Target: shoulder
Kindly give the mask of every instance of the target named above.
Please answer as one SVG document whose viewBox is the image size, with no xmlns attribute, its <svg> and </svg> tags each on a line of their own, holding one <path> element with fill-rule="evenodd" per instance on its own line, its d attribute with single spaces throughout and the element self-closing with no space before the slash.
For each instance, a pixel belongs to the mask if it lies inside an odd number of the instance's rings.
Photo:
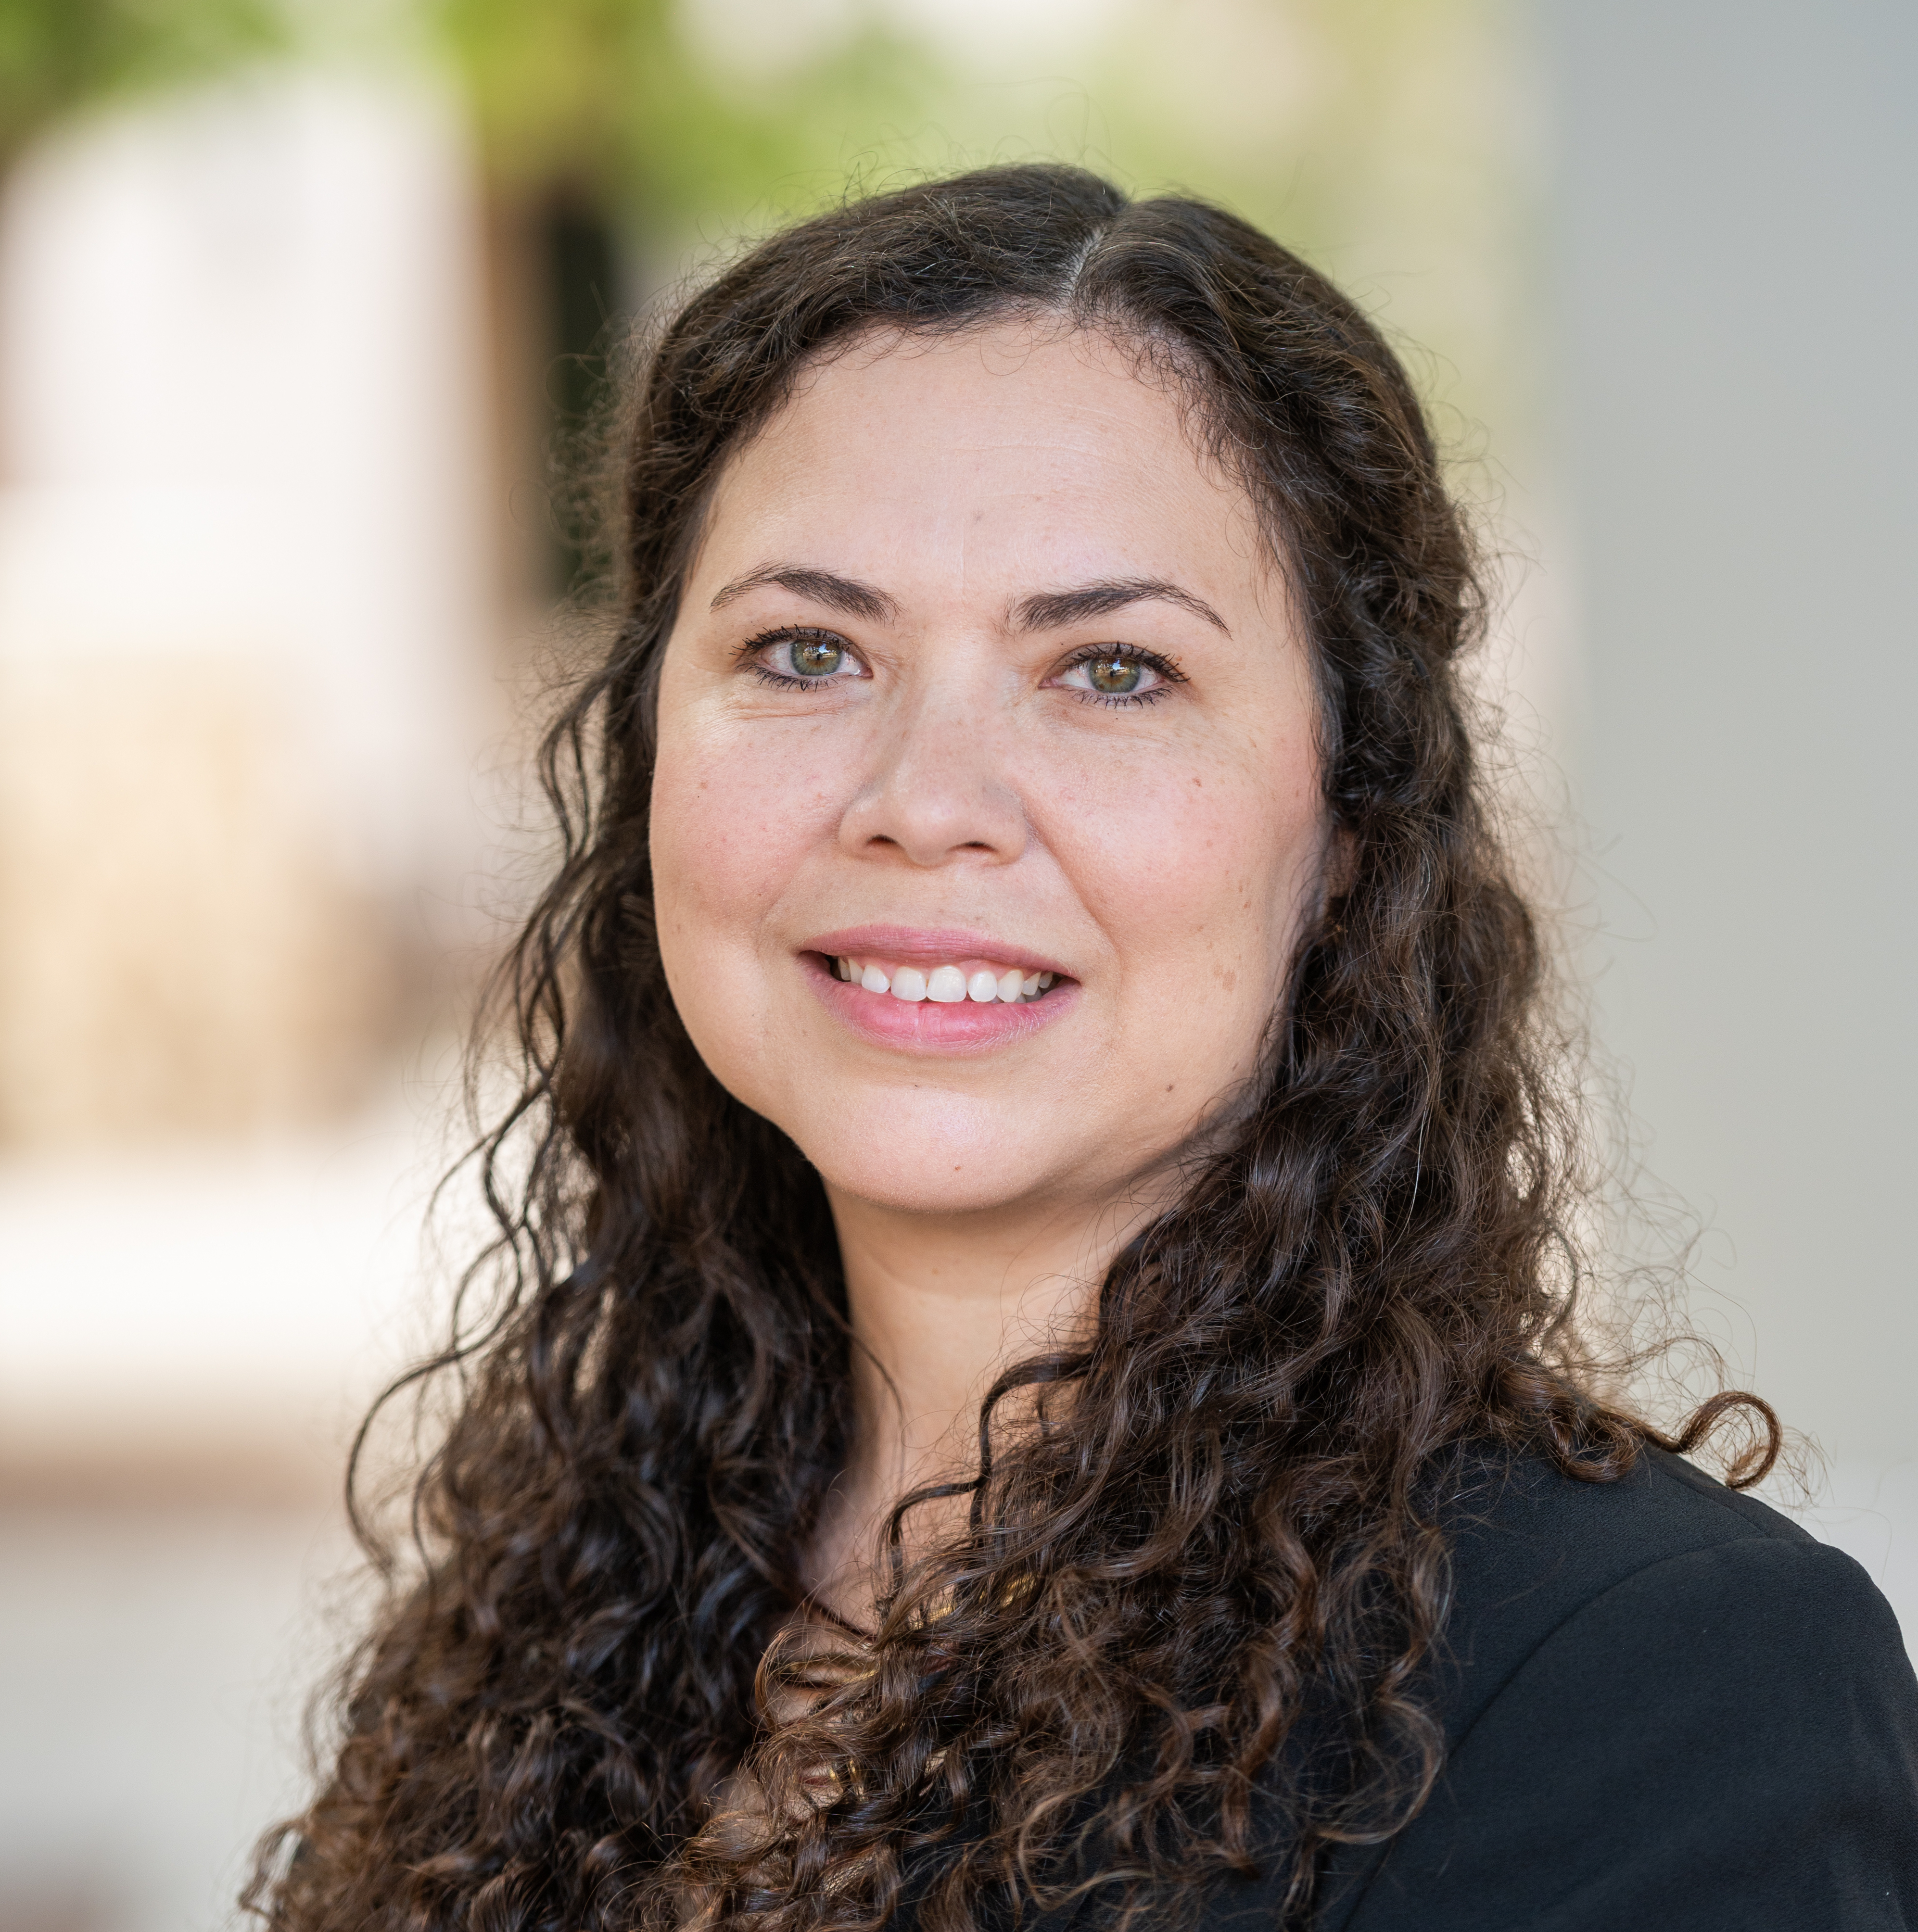
<svg viewBox="0 0 1918 1932">
<path fill-rule="evenodd" d="M 1536 1458 L 1467 1457 L 1444 1486 L 1438 1510 L 1452 1544 L 1453 1595 L 1442 1646 L 1438 1682 L 1448 1738 L 1461 1737 L 1513 1670 L 1562 1623 L 1642 1574 L 1655 1588 L 1655 1571 L 1674 1560 L 1715 1550 L 1726 1560 L 1704 1569 L 1733 1590 L 1741 1562 L 1778 1563 L 1760 1550 L 1791 1551 L 1812 1559 L 1806 1564 L 1784 1558 L 1782 1574 L 1824 1574 L 1816 1555 L 1824 1547 L 1775 1510 L 1725 1487 L 1679 1457 L 1649 1448 L 1625 1477 L 1609 1483 L 1577 1481 Z"/>
<path fill-rule="evenodd" d="M 1619 1483 L 1588 1486 L 1537 1464 L 1479 1465 L 1448 1499 L 1454 1517 L 1454 1603 L 1435 1684 L 1449 1747 L 1447 1766 L 1426 1809 L 1387 1849 L 1334 1873 L 1323 1924 L 1358 1932 L 1511 1926 L 1595 1928 L 1634 1922 L 1646 1928 L 1901 1927 L 1918 1924 L 1918 1690 L 1890 1608 L 1859 1567 L 1762 1504 L 1733 1493 L 1676 1458 L 1652 1450 Z"/>
</svg>

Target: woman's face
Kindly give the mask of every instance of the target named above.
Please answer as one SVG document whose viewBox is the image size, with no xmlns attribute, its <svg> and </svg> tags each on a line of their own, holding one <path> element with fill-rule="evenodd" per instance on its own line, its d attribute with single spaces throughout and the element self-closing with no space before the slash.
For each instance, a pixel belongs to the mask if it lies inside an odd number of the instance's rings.
<svg viewBox="0 0 1918 1932">
<path fill-rule="evenodd" d="M 1133 355 L 1100 334 L 1020 322 L 944 339 L 878 339 L 827 362 L 723 471 L 663 664 L 651 835 L 660 940 L 671 993 L 698 1050 L 731 1093 L 788 1133 L 838 1194 L 922 1213 L 1091 1206 L 1130 1198 L 1256 1067 L 1303 914 L 1314 902 L 1325 841 L 1308 650 L 1247 495 L 1195 449 L 1176 393 L 1140 376 Z"/>
</svg>

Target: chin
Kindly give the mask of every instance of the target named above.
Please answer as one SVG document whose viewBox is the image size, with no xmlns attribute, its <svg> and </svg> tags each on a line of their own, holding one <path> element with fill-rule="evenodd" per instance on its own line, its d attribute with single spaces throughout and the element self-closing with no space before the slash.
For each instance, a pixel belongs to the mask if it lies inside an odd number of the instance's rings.
<svg viewBox="0 0 1918 1932">
<path fill-rule="evenodd" d="M 895 1213 L 945 1216 L 997 1211 L 1016 1206 L 1037 1192 L 1029 1170 L 1013 1171 L 1003 1158 L 953 1162 L 949 1149 L 919 1156 L 850 1157 L 836 1148 L 814 1162 L 832 1191 Z"/>
<path fill-rule="evenodd" d="M 910 1098 L 935 1104 L 901 1106 L 899 1096 L 847 1095 L 825 1106 L 809 1106 L 783 1119 L 773 1114 L 833 1190 L 894 1211 L 938 1215 L 1006 1208 L 1052 1190 L 1060 1179 L 1055 1147 L 1049 1160 L 1046 1143 L 1016 1130 L 1012 1108 L 953 1104 L 955 1096 L 919 1089 Z"/>
</svg>

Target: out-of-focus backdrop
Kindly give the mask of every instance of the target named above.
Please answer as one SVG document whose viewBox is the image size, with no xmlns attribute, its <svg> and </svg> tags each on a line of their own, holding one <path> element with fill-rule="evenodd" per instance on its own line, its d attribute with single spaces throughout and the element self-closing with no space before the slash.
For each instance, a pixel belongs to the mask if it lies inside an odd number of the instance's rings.
<svg viewBox="0 0 1918 1932">
<path fill-rule="evenodd" d="M 226 1918 L 251 1835 L 296 1797 L 302 1698 L 338 1642 L 350 1568 L 336 1484 L 358 1408 L 431 1332 L 446 1268 L 420 1242 L 470 992 L 524 884 L 523 706 L 576 558 L 552 457 L 588 408 L 608 335 L 743 232 L 925 169 L 1045 154 L 1224 199 L 1333 272 L 1403 345 L 1502 560 L 1504 608 L 1484 678 L 1511 724 L 1510 794 L 1532 822 L 1638 1136 L 1642 1198 L 1690 1207 L 1693 1317 L 1826 1458 L 1811 1524 L 1867 1564 L 1918 1637 L 1913 1200 L 1913 598 L 1918 16 L 1898 0 L 0 0 L 0 1932 L 184 1932 Z"/>
</svg>

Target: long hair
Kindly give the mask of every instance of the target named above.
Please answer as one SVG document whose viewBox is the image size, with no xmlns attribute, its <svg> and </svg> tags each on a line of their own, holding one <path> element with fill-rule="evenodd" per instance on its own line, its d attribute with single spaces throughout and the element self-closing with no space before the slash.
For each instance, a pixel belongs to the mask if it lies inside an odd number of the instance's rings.
<svg viewBox="0 0 1918 1932">
<path fill-rule="evenodd" d="M 678 1918 L 768 1932 L 872 1932 L 902 1909 L 941 1932 L 1040 1913 L 1091 1889 L 1118 1913 L 1187 1910 L 1221 1874 L 1268 1870 L 1300 1916 L 1327 1845 L 1388 1835 L 1417 1810 L 1441 1762 L 1421 1673 L 1445 1617 L 1449 1574 L 1436 1479 L 1460 1454 L 1535 1454 L 1581 1480 L 1616 1478 L 1652 1431 L 1594 1396 L 1574 1348 L 1566 1215 L 1578 1198 L 1576 1123 L 1556 1083 L 1538 937 L 1488 816 L 1458 668 L 1483 622 L 1472 548 L 1410 384 L 1377 331 L 1313 269 L 1232 214 L 1183 197 L 1137 201 L 1073 168 L 994 168 L 856 202 L 776 234 L 686 303 L 636 374 L 622 448 L 619 630 L 546 739 L 541 770 L 560 830 L 560 861 L 505 970 L 524 1084 L 479 1156 L 498 1229 L 491 1316 L 451 1349 L 461 1399 L 414 1498 L 422 1564 L 395 1590 L 347 1676 L 335 1756 L 314 1802 L 263 1850 L 251 1901 L 284 1931 L 602 1932 Z M 659 664 L 715 474 L 810 365 L 874 331 L 954 332 L 1022 314 L 1109 332 L 1181 388 L 1197 430 L 1257 503 L 1307 622 L 1319 696 L 1325 805 L 1341 849 L 1334 890 L 1301 940 L 1257 1084 L 1187 1174 L 1181 1196 L 1110 1263 L 1084 1345 L 1012 1367 L 985 1402 L 966 1523 L 908 1563 L 896 1512 L 877 1625 L 797 1706 L 773 1695 L 809 1538 L 843 1456 L 851 1348 L 839 1258 L 821 1180 L 793 1144 L 724 1091 L 694 1051 L 668 992 L 656 936 L 647 826 Z"/>
</svg>

